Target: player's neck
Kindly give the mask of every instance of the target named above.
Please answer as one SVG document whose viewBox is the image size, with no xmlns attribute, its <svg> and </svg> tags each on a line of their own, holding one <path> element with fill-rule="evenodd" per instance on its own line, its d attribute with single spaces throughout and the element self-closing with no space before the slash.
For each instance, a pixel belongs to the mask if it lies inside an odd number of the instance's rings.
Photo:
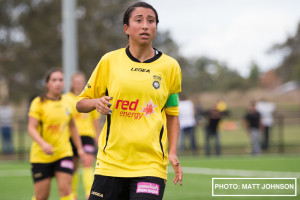
<svg viewBox="0 0 300 200">
<path fill-rule="evenodd" d="M 82 91 L 83 90 L 74 90 L 72 93 L 76 96 L 80 95 Z"/>
<path fill-rule="evenodd" d="M 155 52 L 151 45 L 144 46 L 130 45 L 129 48 L 129 50 L 132 56 L 139 60 L 141 62 L 143 62 L 154 57 L 155 56 Z"/>
<path fill-rule="evenodd" d="M 55 100 L 60 100 L 61 98 L 61 94 L 51 93 L 52 92 L 47 92 L 46 97 L 48 98 L 57 101 Z"/>
</svg>

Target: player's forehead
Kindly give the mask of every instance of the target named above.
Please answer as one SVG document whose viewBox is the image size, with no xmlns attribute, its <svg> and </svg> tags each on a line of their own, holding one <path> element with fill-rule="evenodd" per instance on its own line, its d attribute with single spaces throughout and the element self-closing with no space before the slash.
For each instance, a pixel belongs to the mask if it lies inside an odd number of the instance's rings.
<svg viewBox="0 0 300 200">
<path fill-rule="evenodd" d="M 137 7 L 132 11 L 130 18 L 146 17 L 151 18 L 155 18 L 155 14 L 153 10 L 151 8 Z"/>
<path fill-rule="evenodd" d="M 58 78 L 62 78 L 63 77 L 63 73 L 60 71 L 56 71 L 52 73 L 51 72 L 50 79 Z"/>
</svg>

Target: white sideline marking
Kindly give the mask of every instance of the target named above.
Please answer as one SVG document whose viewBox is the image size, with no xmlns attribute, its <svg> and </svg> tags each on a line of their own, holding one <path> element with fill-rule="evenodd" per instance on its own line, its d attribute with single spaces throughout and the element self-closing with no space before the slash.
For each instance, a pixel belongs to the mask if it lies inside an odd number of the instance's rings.
<svg viewBox="0 0 300 200">
<path fill-rule="evenodd" d="M 300 178 L 300 172 L 288 172 L 270 171 L 248 170 L 226 169 L 201 168 L 197 167 L 183 167 L 183 173 L 186 174 L 192 174 L 213 175 L 231 176 L 250 177 L 269 177 L 280 178 L 280 177 L 284 178 L 289 177 Z M 0 170 L 0 177 L 12 177 L 31 176 L 31 172 L 28 168 L 28 170 Z M 174 173 L 172 167 L 169 167 L 168 170 L 169 173 Z"/>
<path fill-rule="evenodd" d="M 249 170 L 228 169 L 218 169 L 208 168 L 188 167 L 183 167 L 182 169 L 184 174 L 193 174 L 212 175 L 232 176 L 251 177 L 271 177 L 278 178 L 280 177 L 284 178 L 289 177 L 300 178 L 300 172 L 289 172 L 269 171 Z M 170 168 L 169 166 L 168 171 L 170 173 L 174 173 L 174 171 L 171 166 Z"/>
<path fill-rule="evenodd" d="M 28 170 L 24 170 L 18 169 L 20 170 L 0 170 L 0 177 L 11 177 L 15 176 L 18 177 L 27 176 L 31 176 L 31 173 L 29 169 Z"/>
</svg>

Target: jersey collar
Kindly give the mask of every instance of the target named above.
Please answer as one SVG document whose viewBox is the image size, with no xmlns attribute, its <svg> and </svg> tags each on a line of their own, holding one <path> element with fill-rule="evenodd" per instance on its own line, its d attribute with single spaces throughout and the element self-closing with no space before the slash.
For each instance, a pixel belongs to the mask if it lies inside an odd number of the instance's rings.
<svg viewBox="0 0 300 200">
<path fill-rule="evenodd" d="M 155 56 L 143 62 L 142 63 L 149 63 L 153 62 L 161 57 L 162 54 L 163 53 L 154 48 L 155 52 Z M 141 63 L 137 58 L 136 58 L 131 54 L 129 50 L 129 45 L 126 49 L 126 53 L 129 58 L 133 61 L 136 62 Z"/>
</svg>

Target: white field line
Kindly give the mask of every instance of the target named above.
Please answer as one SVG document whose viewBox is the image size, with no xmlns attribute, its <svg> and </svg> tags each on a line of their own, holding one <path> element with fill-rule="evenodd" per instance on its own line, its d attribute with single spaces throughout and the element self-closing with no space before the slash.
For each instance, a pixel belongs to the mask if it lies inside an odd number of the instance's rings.
<svg viewBox="0 0 300 200">
<path fill-rule="evenodd" d="M 182 169 L 184 174 L 192 174 L 211 175 L 229 176 L 252 177 L 265 177 L 284 178 L 289 178 L 287 177 L 296 178 L 300 178 L 300 172 L 288 172 L 270 171 L 250 170 L 227 169 L 218 169 L 208 168 L 188 167 L 183 167 Z M 171 166 L 170 168 L 169 166 L 168 171 L 170 173 L 174 173 L 174 171 Z"/>
<path fill-rule="evenodd" d="M 186 174 L 213 175 L 229 176 L 250 177 L 263 177 L 286 178 L 291 177 L 296 178 L 300 178 L 300 172 L 288 172 L 270 171 L 248 170 L 226 169 L 215 169 L 209 168 L 189 167 L 183 167 L 183 173 Z M 28 170 L 0 170 L 0 178 L 3 177 L 14 177 L 31 176 L 31 172 L 28 168 Z M 172 166 L 168 168 L 169 173 L 174 173 Z"/>
<path fill-rule="evenodd" d="M 18 169 L 20 170 L 0 170 L 0 178 L 3 177 L 14 177 L 12 176 L 18 177 L 27 176 L 31 176 L 31 172 L 30 169 L 26 170 Z"/>
</svg>

